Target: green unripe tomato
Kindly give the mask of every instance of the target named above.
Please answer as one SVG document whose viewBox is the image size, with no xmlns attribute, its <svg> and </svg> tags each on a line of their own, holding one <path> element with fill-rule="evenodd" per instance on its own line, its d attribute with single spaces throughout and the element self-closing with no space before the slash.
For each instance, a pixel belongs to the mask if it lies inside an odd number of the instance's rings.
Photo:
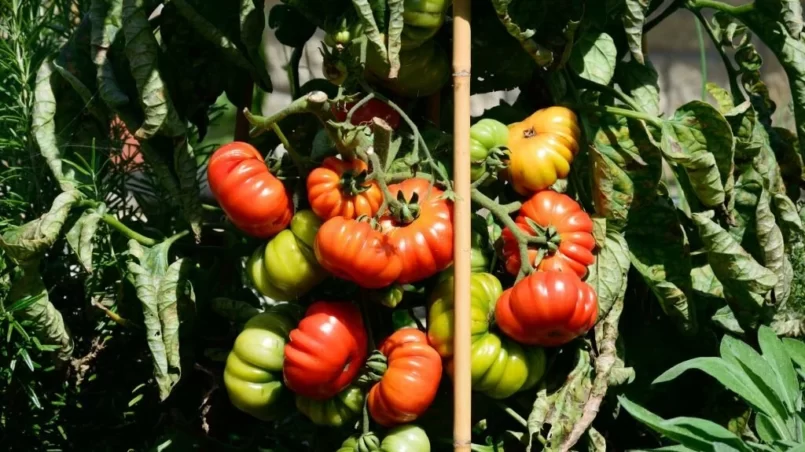
<svg viewBox="0 0 805 452">
<path fill-rule="evenodd" d="M 365 436 L 353 435 L 346 440 L 336 452 L 430 452 L 430 444 L 428 436 L 422 428 L 412 424 L 408 424 L 393 428 L 388 431 L 382 442 L 378 442 L 376 436 L 371 433 Z"/>
<path fill-rule="evenodd" d="M 224 383 L 231 403 L 237 408 L 261 420 L 272 420 L 287 413 L 291 405 L 292 398 L 290 393 L 283 385 L 282 368 L 284 357 L 284 347 L 290 332 L 296 325 L 301 313 L 299 309 L 295 310 L 287 305 L 279 305 L 253 317 L 245 325 L 243 331 L 239 334 L 227 359 L 224 374 Z"/>
<path fill-rule="evenodd" d="M 400 70 L 396 79 L 388 79 L 389 65 L 378 55 L 374 47 L 370 45 L 367 52 L 367 60 L 366 64 L 368 75 L 378 83 L 395 93 L 404 97 L 425 97 L 437 92 L 448 82 L 450 75 L 450 64 L 446 53 L 435 41 L 429 40 L 417 48 L 400 51 Z"/>
<path fill-rule="evenodd" d="M 364 401 L 364 393 L 356 386 L 349 386 L 334 397 L 326 400 L 316 400 L 298 395 L 296 397 L 296 405 L 298 410 L 315 424 L 324 426 L 339 427 L 355 419 L 362 412 Z"/>
<path fill-rule="evenodd" d="M 254 253 L 247 263 L 247 271 L 254 286 L 260 293 L 273 299 L 287 301 L 294 300 L 303 295 L 326 278 L 326 273 L 317 262 L 312 245 L 321 222 L 312 211 L 303 210 L 293 216 L 290 228 L 282 231 Z"/>
<path fill-rule="evenodd" d="M 492 119 L 484 118 L 475 123 L 470 129 L 470 153 L 472 162 L 482 162 L 488 157 L 491 150 L 496 147 L 503 147 L 507 145 L 509 131 L 507 126 L 500 122 Z"/>
<path fill-rule="evenodd" d="M 451 2 L 450 0 L 405 0 L 403 17 L 404 25 L 402 32 L 402 49 L 410 49 L 418 47 L 432 38 L 438 31 L 444 23 L 445 13 Z"/>
</svg>

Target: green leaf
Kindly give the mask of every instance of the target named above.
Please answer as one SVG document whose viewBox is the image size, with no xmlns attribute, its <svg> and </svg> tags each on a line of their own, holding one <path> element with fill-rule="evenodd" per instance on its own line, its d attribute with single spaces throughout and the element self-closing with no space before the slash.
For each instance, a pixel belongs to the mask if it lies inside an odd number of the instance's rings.
<svg viewBox="0 0 805 452">
<path fill-rule="evenodd" d="M 634 60 L 642 65 L 645 62 L 642 48 L 643 28 L 650 0 L 625 0 L 625 9 L 622 18 L 629 48 Z"/>
<path fill-rule="evenodd" d="M 43 254 L 55 243 L 72 207 L 82 197 L 78 191 L 73 190 L 61 194 L 55 198 L 49 211 L 39 218 L 21 226 L 9 228 L 0 237 L 0 247 L 11 257 L 19 262 L 37 259 Z"/>
<path fill-rule="evenodd" d="M 719 111 L 723 114 L 726 114 L 735 108 L 734 101 L 731 94 L 726 90 L 714 83 L 708 82 L 705 87 L 709 93 L 716 101 L 719 107 Z"/>
<path fill-rule="evenodd" d="M 617 59 L 617 49 L 611 36 L 603 32 L 587 32 L 581 36 L 574 46 L 569 61 L 569 68 L 582 78 L 604 85 L 608 85 L 614 76 Z"/>
<path fill-rule="evenodd" d="M 793 277 L 793 269 L 786 255 L 785 245 L 782 232 L 777 225 L 769 203 L 768 192 L 763 191 L 759 199 L 756 216 L 756 228 L 758 241 L 763 254 L 763 265 L 777 275 L 778 280 L 774 290 L 776 303 L 785 303 L 789 296 Z"/>
<path fill-rule="evenodd" d="M 744 329 L 740 325 L 740 324 L 729 306 L 725 305 L 718 309 L 711 319 L 715 324 L 727 331 L 737 335 L 742 335 L 746 333 Z"/>
<path fill-rule="evenodd" d="M 717 424 L 703 419 L 682 417 L 669 420 L 665 420 L 622 396 L 618 397 L 620 405 L 636 419 L 653 430 L 693 450 L 702 451 L 713 450 L 713 443 L 724 443 L 742 451 L 752 451 L 738 436 Z"/>
<path fill-rule="evenodd" d="M 627 94 L 631 96 L 642 110 L 650 115 L 657 116 L 661 115 L 660 105 L 659 82 L 658 74 L 653 65 L 650 61 L 646 60 L 644 65 L 632 60 L 624 63 L 619 63 L 615 72 L 615 79 L 618 84 Z"/>
<path fill-rule="evenodd" d="M 231 38 L 227 36 L 194 8 L 187 0 L 172 0 L 171 3 L 176 6 L 177 11 L 189 22 L 193 29 L 222 52 L 226 60 L 249 73 L 253 80 L 261 82 L 265 90 L 270 91 L 272 86 L 262 61 L 251 61 L 244 55 Z M 253 10 L 247 16 L 247 23 L 253 23 L 260 32 L 250 31 L 256 37 L 262 35 L 265 19 L 262 10 Z M 247 47 L 253 46 L 255 42 L 247 41 Z"/>
<path fill-rule="evenodd" d="M 527 421 L 527 425 L 529 436 L 528 452 L 537 449 L 536 442 L 536 437 L 540 434 L 544 424 L 552 425 L 547 437 L 551 446 L 558 447 L 570 433 L 574 425 L 582 415 L 583 406 L 587 399 L 592 385 L 591 380 L 592 367 L 590 365 L 590 356 L 588 351 L 576 348 L 575 366 L 559 389 L 549 395 L 544 385 L 539 391 Z"/>
<path fill-rule="evenodd" d="M 782 231 L 786 244 L 791 244 L 805 234 L 803 227 L 802 221 L 795 205 L 789 197 L 783 194 L 779 193 L 773 195 L 771 202 L 771 206 L 775 215 L 777 223 Z"/>
<path fill-rule="evenodd" d="M 805 41 L 791 35 L 788 28 L 785 24 L 778 22 L 775 18 L 765 15 L 761 9 L 756 8 L 740 14 L 738 18 L 752 30 L 769 48 L 775 55 L 785 70 L 789 80 L 794 106 L 794 111 L 797 127 L 800 153 L 805 158 L 805 83 L 801 83 L 805 76 Z M 781 5 L 792 5 L 796 0 L 786 0 Z"/>
<path fill-rule="evenodd" d="M 678 364 L 669 369 L 655 379 L 653 384 L 668 382 L 676 378 L 686 371 L 691 370 L 699 370 L 711 376 L 728 389 L 756 408 L 764 412 L 774 412 L 774 408 L 755 385 L 751 381 L 743 370 L 735 364 L 720 358 L 710 357 L 699 357 Z"/>
<path fill-rule="evenodd" d="M 598 319 L 604 319 L 615 302 L 624 297 L 627 285 L 627 275 L 631 264 L 628 244 L 621 233 L 611 231 L 606 235 L 605 244 L 598 251 L 595 262 L 589 268 L 589 272 L 586 281 L 595 291 L 598 296 Z"/>
<path fill-rule="evenodd" d="M 210 308 L 214 313 L 231 321 L 239 323 L 244 323 L 261 311 L 250 304 L 243 301 L 222 297 L 216 297 L 210 301 Z"/>
<path fill-rule="evenodd" d="M 15 319 L 22 321 L 30 321 L 32 330 L 43 344 L 54 345 L 58 346 L 56 357 L 60 362 L 65 363 L 70 361 L 74 348 L 74 342 L 61 314 L 49 300 L 48 293 L 39 270 L 39 259 L 32 259 L 21 263 L 22 276 L 14 282 L 8 295 L 8 302 L 12 305 L 21 300 L 27 300 L 34 299 L 35 301 L 15 310 L 13 314 Z"/>
<path fill-rule="evenodd" d="M 129 99 L 117 82 L 111 62 L 108 58 L 108 52 L 118 33 L 122 22 L 122 0 L 92 0 L 89 15 L 92 26 L 91 43 L 93 61 L 96 66 L 96 79 L 100 95 L 104 102 L 111 107 L 120 107 L 128 104 Z"/>
<path fill-rule="evenodd" d="M 768 443 L 773 443 L 781 439 L 781 435 L 776 430 L 772 422 L 769 417 L 762 413 L 757 413 L 755 417 L 755 430 L 760 439 Z"/>
<path fill-rule="evenodd" d="M 106 205 L 102 204 L 96 208 L 87 209 L 73 226 L 66 234 L 66 240 L 78 258 L 79 261 L 89 274 L 93 272 L 93 239 L 98 228 L 99 222 L 105 213 Z"/>
<path fill-rule="evenodd" d="M 697 227 L 707 255 L 708 261 L 712 268 L 715 275 L 723 285 L 727 301 L 743 327 L 751 326 L 757 319 L 767 294 L 777 283 L 776 275 L 756 262 L 734 239 L 730 234 L 708 218 L 706 214 L 697 213 L 692 216 Z"/>
<path fill-rule="evenodd" d="M 200 198 L 200 193 L 198 181 L 198 169 L 196 157 L 192 148 L 187 139 L 183 139 L 178 142 L 174 151 L 174 168 L 178 177 L 180 192 L 180 204 L 182 208 L 184 218 L 189 224 L 197 242 L 200 241 L 202 218 L 203 213 Z"/>
<path fill-rule="evenodd" d="M 805 371 L 805 343 L 801 340 L 789 338 L 783 338 L 782 343 L 789 357 L 801 370 Z"/>
<path fill-rule="evenodd" d="M 658 198 L 654 203 L 646 205 L 636 211 L 633 221 L 626 230 L 625 236 L 629 246 L 631 262 L 634 267 L 641 275 L 659 302 L 663 310 L 683 331 L 690 332 L 696 329 L 697 321 L 695 311 L 690 304 L 691 280 L 691 265 L 689 244 L 671 201 L 666 197 Z M 661 242 L 663 246 L 655 246 Z"/>
<path fill-rule="evenodd" d="M 277 39 L 281 44 L 292 47 L 299 47 L 304 45 L 312 37 L 316 30 L 316 26 L 308 21 L 297 9 L 281 4 L 276 4 L 271 9 L 269 13 L 268 22 L 269 27 L 273 29 Z"/>
<path fill-rule="evenodd" d="M 180 119 L 174 107 L 167 89 L 159 70 L 158 63 L 159 45 L 154 36 L 143 6 L 141 0 L 123 0 L 122 16 L 123 20 L 123 29 L 126 41 L 126 55 L 129 61 L 132 75 L 136 83 L 145 117 L 141 125 L 134 133 L 135 138 L 141 141 L 148 140 L 160 131 L 171 137 L 179 136 L 185 134 L 185 125 Z"/>
<path fill-rule="evenodd" d="M 764 325 L 758 330 L 758 341 L 765 360 L 773 371 L 778 381 L 783 394 L 783 398 L 790 414 L 794 414 L 800 393 L 799 386 L 796 373 L 791 360 L 782 342 L 777 336 L 771 328 Z"/>
<path fill-rule="evenodd" d="M 705 206 L 712 207 L 721 204 L 731 196 L 734 184 L 733 171 L 734 140 L 729 123 L 714 107 L 701 101 L 693 101 L 678 108 L 673 117 L 665 122 L 662 127 L 662 143 L 661 147 L 666 158 L 680 165 L 686 170 L 697 197 Z"/>
<path fill-rule="evenodd" d="M 51 84 L 51 76 L 53 72 L 53 64 L 49 61 L 44 61 L 38 70 L 36 76 L 32 125 L 32 132 L 42 155 L 45 159 L 53 174 L 63 191 L 68 192 L 75 188 L 74 173 L 71 169 L 64 171 L 61 155 L 57 142 L 55 117 L 56 111 L 56 99 Z"/>
<path fill-rule="evenodd" d="M 720 353 L 723 359 L 742 371 L 738 376 L 744 380 L 747 385 L 756 388 L 763 396 L 767 405 L 775 411 L 764 411 L 771 416 L 777 416 L 783 419 L 787 416 L 784 404 L 785 393 L 776 378 L 769 378 L 770 374 L 769 363 L 749 345 L 726 334 L 721 341 Z"/>
<path fill-rule="evenodd" d="M 756 3 L 758 8 L 765 10 L 774 17 L 779 17 L 785 25 L 789 35 L 795 39 L 799 39 L 803 29 L 803 8 L 800 0 L 758 0 Z"/>
<path fill-rule="evenodd" d="M 129 252 L 139 263 L 129 262 L 128 269 L 133 277 L 137 295 L 142 304 L 148 344 L 154 363 L 154 375 L 159 387 L 160 399 L 165 400 L 181 376 L 181 366 L 179 350 L 179 326 L 180 322 L 178 305 L 181 298 L 187 297 L 186 260 L 180 259 L 168 265 L 168 252 L 173 240 L 169 239 L 151 248 L 145 247 L 133 240 L 129 240 Z"/>
<path fill-rule="evenodd" d="M 400 53 L 402 46 L 402 35 L 404 24 L 403 14 L 404 12 L 404 0 L 388 0 L 387 4 L 389 12 L 388 33 L 387 32 L 388 42 L 388 55 L 390 67 L 389 74 L 389 78 L 396 78 L 400 68 Z"/>
<path fill-rule="evenodd" d="M 369 0 L 351 0 L 354 6 L 360 20 L 364 27 L 364 31 L 365 35 L 382 61 L 387 65 L 389 62 L 389 58 L 384 41 L 383 37 L 374 16 Z"/>
</svg>

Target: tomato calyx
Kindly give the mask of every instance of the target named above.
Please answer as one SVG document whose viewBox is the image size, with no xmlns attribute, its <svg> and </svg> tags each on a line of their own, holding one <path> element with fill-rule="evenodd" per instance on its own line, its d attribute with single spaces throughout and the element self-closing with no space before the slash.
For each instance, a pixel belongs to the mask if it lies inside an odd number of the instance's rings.
<svg viewBox="0 0 805 452">
<path fill-rule="evenodd" d="M 421 209 L 419 203 L 419 197 L 418 193 L 413 193 L 410 199 L 406 200 L 403 192 L 399 191 L 397 194 L 396 203 L 389 203 L 391 204 L 389 208 L 392 216 L 399 222 L 403 224 L 409 224 L 416 220 L 419 217 Z"/>
<path fill-rule="evenodd" d="M 341 190 L 346 194 L 350 196 L 355 196 L 368 190 L 372 185 L 367 180 L 368 174 L 366 170 L 356 173 L 352 171 L 346 171 L 342 173 L 340 182 Z"/>
<path fill-rule="evenodd" d="M 525 220 L 531 230 L 530 232 L 533 236 L 528 238 L 528 243 L 531 244 L 540 245 L 543 252 L 546 247 L 551 254 L 557 251 L 561 242 L 561 237 L 555 227 L 553 226 L 544 227 L 528 217 Z"/>
<path fill-rule="evenodd" d="M 383 353 L 375 349 L 365 363 L 363 373 L 358 378 L 358 383 L 362 385 L 371 385 L 380 381 L 383 377 L 388 367 L 387 358 Z"/>
</svg>

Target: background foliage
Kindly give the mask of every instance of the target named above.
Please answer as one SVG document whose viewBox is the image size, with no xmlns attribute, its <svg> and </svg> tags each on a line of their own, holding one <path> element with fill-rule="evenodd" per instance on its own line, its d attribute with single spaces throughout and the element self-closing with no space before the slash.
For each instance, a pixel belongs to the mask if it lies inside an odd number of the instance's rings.
<svg viewBox="0 0 805 452">
<path fill-rule="evenodd" d="M 590 338 L 555 352 L 550 375 L 536 393 L 521 394 L 498 406 L 479 395 L 474 398 L 476 450 L 560 449 L 577 440 L 587 449 L 652 448 L 678 442 L 693 450 L 709 450 L 701 438 L 727 438 L 730 448 L 786 449 L 802 442 L 800 382 L 789 368 L 802 372 L 801 342 L 775 337 L 803 335 L 805 289 L 800 194 L 805 137 L 805 52 L 801 4 L 792 0 L 761 0 L 738 7 L 707 0 L 613 0 L 535 1 L 473 0 L 473 93 L 520 88 L 518 101 L 488 110 L 484 116 L 512 123 L 545 106 L 564 103 L 579 112 L 586 142 L 563 189 L 596 216 L 598 255 L 588 280 L 601 297 L 601 321 Z M 258 243 L 235 232 L 212 200 L 204 199 L 199 178 L 224 99 L 241 110 L 272 89 L 259 46 L 266 21 L 283 43 L 300 49 L 318 27 L 331 33 L 338 17 L 355 7 L 345 0 L 288 0 L 266 16 L 262 3 L 136 0 L 48 1 L 2 0 L 0 19 L 0 257 L 0 329 L 7 337 L 0 350 L 0 450 L 189 450 L 329 450 L 347 434 L 314 426 L 295 414 L 278 423 L 262 424 L 229 406 L 220 378 L 223 361 L 244 314 L 264 303 L 243 282 L 241 261 Z M 706 85 L 709 101 L 692 100 L 667 117 L 660 116 L 657 75 L 643 50 L 643 32 L 681 9 L 693 12 L 718 50 L 730 77 L 729 86 Z M 764 41 L 783 65 L 791 83 L 797 128 L 788 131 L 770 123 L 776 107 L 760 77 L 762 62 L 751 35 Z M 717 355 L 743 371 L 758 391 L 739 392 L 714 371 L 672 378 L 674 364 Z M 293 116 L 279 122 L 291 146 L 316 160 L 330 150 L 310 116 Z M 426 419 L 433 444 L 450 444 L 450 389 L 448 383 Z M 288 70 L 296 99 L 315 89 L 335 94 L 335 87 L 322 78 L 300 87 L 293 61 Z M 442 90 L 440 129 L 451 130 L 451 88 Z M 412 101 L 405 110 L 426 131 L 428 112 L 423 101 Z M 269 156 L 281 139 L 269 132 L 251 141 Z M 763 365 L 783 377 L 778 388 L 757 383 Z M 661 421 L 645 409 L 665 418 L 699 416 L 724 427 L 720 431 L 702 421 Z M 448 149 L 449 138 L 431 129 L 433 152 Z M 787 434 L 763 423 L 776 415 L 792 425 Z M 449 19 L 436 38 L 442 47 L 451 48 Z M 131 152 L 131 134 L 140 141 L 139 153 Z"/>
</svg>

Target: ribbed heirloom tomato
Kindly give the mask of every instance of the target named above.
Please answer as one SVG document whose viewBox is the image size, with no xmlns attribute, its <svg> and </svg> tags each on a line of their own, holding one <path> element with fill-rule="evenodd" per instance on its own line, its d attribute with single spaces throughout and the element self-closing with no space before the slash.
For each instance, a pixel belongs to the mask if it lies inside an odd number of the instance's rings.
<svg viewBox="0 0 805 452">
<path fill-rule="evenodd" d="M 430 452 L 430 442 L 426 433 L 422 428 L 412 424 L 407 424 L 390 429 L 382 440 L 372 433 L 365 435 L 354 435 L 345 440 L 336 452 Z"/>
<path fill-rule="evenodd" d="M 403 328 L 395 332 L 384 341 L 379 348 L 380 353 L 386 357 L 387 369 L 378 383 L 371 388 L 368 397 L 368 408 L 373 419 L 379 424 L 386 427 L 411 422 L 423 414 L 434 400 L 441 379 L 442 369 L 441 356 L 428 343 L 427 336 L 416 328 Z"/>
<path fill-rule="evenodd" d="M 347 219 L 342 217 L 334 217 L 323 224 L 316 236 L 314 251 L 319 262 L 327 271 L 340 278 L 352 281 L 365 288 L 381 288 L 392 284 L 399 276 L 402 269 L 401 259 L 390 244 L 386 236 L 372 227 L 368 222 Z"/>
<path fill-rule="evenodd" d="M 589 216 L 576 201 L 566 195 L 549 190 L 545 190 L 537 193 L 523 204 L 515 221 L 519 228 L 527 234 L 545 238 L 545 244 L 538 245 L 538 249 L 530 244 L 528 256 L 531 265 L 542 252 L 543 256 L 537 266 L 538 270 L 545 271 L 571 272 L 584 278 L 588 266 L 594 262 L 593 250 L 596 243 L 592 235 L 593 223 Z M 518 243 L 509 228 L 504 228 L 501 236 L 503 240 L 503 256 L 507 270 L 512 274 L 519 274 L 521 261 Z"/>
<path fill-rule="evenodd" d="M 568 177 L 570 165 L 579 149 L 580 130 L 575 113 L 564 107 L 555 106 L 540 110 L 521 122 L 510 125 L 508 145 L 510 152 L 510 157 L 508 170 L 514 189 L 520 194 L 525 195 L 550 187 L 559 178 Z"/>
<path fill-rule="evenodd" d="M 498 325 L 505 334 L 515 340 L 524 344 L 547 346 L 557 346 L 565 344 L 590 330 L 595 324 L 598 312 L 597 296 L 591 286 L 583 282 L 572 273 L 544 272 L 536 272 L 523 279 L 512 288 L 503 293 L 497 303 L 495 317 Z"/>
<path fill-rule="evenodd" d="M 290 332 L 290 340 L 285 347 L 285 359 L 283 367 L 283 374 L 286 385 L 294 392 L 305 397 L 317 400 L 323 400 L 333 397 L 349 385 L 356 377 L 366 360 L 367 352 L 367 334 L 358 308 L 350 302 L 328 302 L 320 301 L 312 304 L 297 328 Z"/>
<path fill-rule="evenodd" d="M 307 179 L 307 185 L 308 199 L 312 210 L 320 217 L 325 220 L 341 215 L 349 220 L 364 215 L 373 217 L 383 202 L 383 195 L 376 181 L 365 182 L 368 167 L 366 163 L 357 159 L 348 162 L 334 157 L 328 157 L 323 162 L 321 166 L 311 171 Z"/>
<path fill-rule="evenodd" d="M 500 122 L 489 118 L 484 118 L 473 125 L 470 129 L 470 137 L 471 180 L 478 180 L 487 170 L 486 160 L 493 148 L 506 147 L 508 143 L 509 133 L 507 126 Z"/>
<path fill-rule="evenodd" d="M 362 411 L 364 404 L 364 396 L 362 390 L 356 386 L 351 385 L 334 396 L 324 400 L 318 400 L 297 395 L 296 400 L 296 406 L 298 410 L 315 424 L 324 426 L 335 427 L 340 427 L 356 418 Z"/>
<path fill-rule="evenodd" d="M 434 37 L 443 24 L 445 16 L 445 11 L 452 1 L 448 0 L 405 0 L 403 10 L 404 26 L 402 32 L 402 48 L 407 49 L 416 48 Z"/>
<path fill-rule="evenodd" d="M 472 388 L 496 399 L 506 398 L 520 391 L 529 389 L 535 386 L 544 375 L 546 363 L 545 353 L 542 348 L 521 345 L 493 330 L 491 323 L 492 316 L 495 311 L 495 303 L 502 292 L 501 282 L 494 276 L 487 273 L 472 273 L 471 278 L 470 295 L 472 324 L 471 369 Z M 431 344 L 447 362 L 447 371 L 452 377 L 453 373 L 454 306 L 453 277 L 449 270 L 443 276 L 431 294 L 431 303 L 429 312 L 428 337 Z"/>
<path fill-rule="evenodd" d="M 282 381 L 283 351 L 289 333 L 300 317 L 301 311 L 298 306 L 286 304 L 272 306 L 267 311 L 251 318 L 245 325 L 243 331 L 239 334 L 227 359 L 224 374 L 224 383 L 231 403 L 239 409 L 261 420 L 271 420 L 286 414 L 292 400 Z"/>
<path fill-rule="evenodd" d="M 260 153 L 250 144 L 242 142 L 232 142 L 221 147 L 210 158 L 207 171 L 210 189 L 224 211 L 235 226 L 252 236 L 259 238 L 271 237 L 287 227 L 293 214 L 293 205 L 284 185 L 269 172 Z"/>
<path fill-rule="evenodd" d="M 414 213 L 415 219 L 407 224 L 391 215 L 384 216 L 380 221 L 381 228 L 387 235 L 388 241 L 402 262 L 402 270 L 397 281 L 403 284 L 415 282 L 432 276 L 449 266 L 453 258 L 452 202 L 442 198 L 443 192 L 430 184 L 426 179 L 414 178 L 388 187 L 394 197 L 401 193 L 406 200 L 411 200 L 416 194 L 418 214 Z"/>
<path fill-rule="evenodd" d="M 265 245 L 258 248 L 246 264 L 247 272 L 255 288 L 262 294 L 275 300 L 293 301 L 306 293 L 328 275 L 321 267 L 315 257 L 313 250 L 313 241 L 322 221 L 310 210 L 301 210 L 293 216 L 290 229 L 283 230 Z"/>
</svg>

